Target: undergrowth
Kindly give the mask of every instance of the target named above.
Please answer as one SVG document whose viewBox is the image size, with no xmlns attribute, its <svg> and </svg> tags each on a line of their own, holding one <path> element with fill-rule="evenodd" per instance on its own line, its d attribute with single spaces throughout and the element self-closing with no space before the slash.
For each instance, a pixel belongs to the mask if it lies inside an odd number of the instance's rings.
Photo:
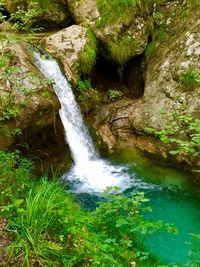
<svg viewBox="0 0 200 267">
<path fill-rule="evenodd" d="M 191 115 L 184 109 L 181 113 L 173 112 L 169 113 L 163 112 L 165 113 L 161 113 L 168 118 L 170 122 L 163 129 L 159 130 L 152 128 L 146 128 L 147 132 L 152 134 L 159 138 L 163 143 L 169 144 L 170 148 L 169 149 L 169 153 L 173 155 L 182 154 L 191 156 L 192 158 L 196 158 L 200 156 L 200 119 Z"/>
<path fill-rule="evenodd" d="M 64 266 L 68 267 L 73 266 L 120 266 L 130 266 L 131 262 L 143 262 L 145 267 L 145 262 L 152 258 L 143 245 L 143 240 L 155 233 L 162 231 L 176 232 L 175 228 L 170 224 L 165 224 L 160 221 L 151 221 L 144 218 L 145 213 L 152 210 L 147 204 L 148 202 L 143 193 L 137 193 L 129 196 L 125 196 L 115 191 L 114 195 L 108 190 L 103 194 L 104 199 L 94 211 L 84 211 L 76 202 L 73 195 L 69 192 L 57 181 L 49 181 L 45 178 L 38 180 L 33 179 L 32 170 L 32 163 L 28 160 L 22 158 L 19 153 L 15 152 L 11 153 L 0 151 L 0 185 L 2 190 L 1 199 L 1 214 L 8 219 L 8 223 L 7 230 L 13 234 L 13 240 L 8 249 L 8 254 L 11 259 L 19 259 L 23 266 Z"/>
</svg>

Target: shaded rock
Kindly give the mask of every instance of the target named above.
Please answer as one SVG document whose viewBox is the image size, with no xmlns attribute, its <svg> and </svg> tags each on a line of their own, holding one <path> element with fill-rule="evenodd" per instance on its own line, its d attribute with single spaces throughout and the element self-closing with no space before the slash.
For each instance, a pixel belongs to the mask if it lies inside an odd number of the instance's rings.
<svg viewBox="0 0 200 267">
<path fill-rule="evenodd" d="M 68 11 L 67 6 L 64 0 L 62 1 L 54 0 L 47 6 L 45 6 L 45 4 L 40 3 L 36 1 L 19 1 L 21 0 L 14 1 L 6 0 L 5 3 L 5 7 L 10 14 L 14 14 L 16 11 L 20 10 L 20 12 L 24 12 L 24 17 L 29 11 L 29 19 L 27 16 L 26 22 L 27 26 L 32 27 L 30 26 L 38 25 L 47 28 L 51 27 L 55 27 L 66 22 L 70 19 L 70 15 Z"/>
</svg>

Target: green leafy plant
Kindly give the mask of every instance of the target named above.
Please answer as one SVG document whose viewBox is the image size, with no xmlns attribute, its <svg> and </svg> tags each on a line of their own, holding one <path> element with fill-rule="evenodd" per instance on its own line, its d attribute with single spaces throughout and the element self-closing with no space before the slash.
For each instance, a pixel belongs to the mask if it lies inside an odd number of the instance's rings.
<svg viewBox="0 0 200 267">
<path fill-rule="evenodd" d="M 123 94 L 121 91 L 115 89 L 111 89 L 109 90 L 108 91 L 108 97 L 110 101 L 118 100 L 122 98 Z"/>
<path fill-rule="evenodd" d="M 9 225 L 9 228 L 16 233 L 16 238 L 10 247 L 13 252 L 17 254 L 19 253 L 23 255 L 24 263 L 27 266 L 32 266 L 31 262 L 37 263 L 41 266 L 54 265 L 54 259 L 59 258 L 59 253 L 63 250 L 62 246 L 59 241 L 54 238 L 49 236 L 49 231 L 58 225 L 57 220 L 59 221 L 60 217 L 58 211 L 58 209 L 60 213 L 63 207 L 64 191 L 56 182 L 48 183 L 45 179 L 34 188 L 31 188 L 25 203 L 24 207 L 20 209 L 20 214 L 18 208 L 17 212 L 21 215 L 17 218 L 12 220 Z"/>
<path fill-rule="evenodd" d="M 197 71 L 190 68 L 187 69 L 187 70 L 183 72 L 181 76 L 180 76 L 178 80 L 183 86 L 189 90 L 192 89 L 199 87 L 200 87 L 200 73 Z"/>
<path fill-rule="evenodd" d="M 28 9 L 27 11 L 20 8 L 15 12 L 11 14 L 10 22 L 14 22 L 14 27 L 19 30 L 29 32 L 38 32 L 42 30 L 43 28 L 36 25 L 33 25 L 34 18 L 41 14 L 41 10 L 40 10 L 33 8 Z"/>
<path fill-rule="evenodd" d="M 39 32 L 43 30 L 43 29 L 37 22 L 38 17 L 42 17 L 44 14 L 49 12 L 49 10 L 53 10 L 54 6 L 54 4 L 52 4 L 50 0 L 34 0 L 28 1 L 27 6 L 22 4 L 24 3 L 22 2 L 17 0 L 15 4 L 18 4 L 18 10 L 12 13 L 11 14 L 10 21 L 14 23 L 14 27 L 22 31 L 34 33 L 32 32 Z"/>
<path fill-rule="evenodd" d="M 92 88 L 91 83 L 92 82 L 88 79 L 84 79 L 86 80 L 79 80 L 77 84 L 77 90 L 81 92 L 85 90 L 90 90 Z"/>
<path fill-rule="evenodd" d="M 169 153 L 174 155 L 183 153 L 189 155 L 193 157 L 198 157 L 200 154 L 200 119 L 194 117 L 186 112 L 179 114 L 175 112 L 170 113 L 164 113 L 163 116 L 168 116 L 171 122 L 167 125 L 161 130 L 157 130 L 153 128 L 146 128 L 146 131 L 156 136 L 163 142 L 170 145 L 170 149 Z"/>
<path fill-rule="evenodd" d="M 187 266 L 196 267 L 198 267 L 200 264 L 200 234 L 192 234 L 190 244 L 189 242 L 190 247 L 189 256 L 190 259 Z"/>
<path fill-rule="evenodd" d="M 84 266 L 128 266 L 133 261 L 144 262 L 149 258 L 149 254 L 143 246 L 143 239 L 159 231 L 167 231 L 175 233 L 177 231 L 171 225 L 158 221 L 152 221 L 145 219 L 144 214 L 152 210 L 147 205 L 148 199 L 146 199 L 143 193 L 139 193 L 127 196 L 122 195 L 115 189 L 108 189 L 103 195 L 104 199 L 94 211 L 83 211 L 76 203 L 73 196 L 57 181 L 47 181 L 47 179 L 43 179 L 39 181 L 30 181 L 32 165 L 30 161 L 22 158 L 18 152 L 12 153 L 7 153 L 0 150 L 0 181 L 3 188 L 0 199 L 5 203 L 1 206 L 1 214 L 8 219 L 9 223 L 7 228 L 14 235 L 13 240 L 8 249 L 10 257 L 16 259 L 20 258 L 20 261 L 23 266 Z"/>
</svg>

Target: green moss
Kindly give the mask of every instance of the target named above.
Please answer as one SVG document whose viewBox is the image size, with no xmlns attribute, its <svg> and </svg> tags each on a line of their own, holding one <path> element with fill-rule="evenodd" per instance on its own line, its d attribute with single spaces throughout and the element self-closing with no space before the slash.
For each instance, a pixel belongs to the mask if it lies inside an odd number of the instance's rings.
<svg viewBox="0 0 200 267">
<path fill-rule="evenodd" d="M 129 21 L 130 16 L 133 12 L 138 1 L 139 0 L 97 0 L 97 3 L 101 16 L 97 23 L 98 23 L 98 26 L 103 26 L 103 25 L 112 23 L 116 21 L 119 22 L 123 22 L 125 25 L 127 22 L 128 19 Z"/>
<path fill-rule="evenodd" d="M 129 36 L 124 36 L 117 41 L 115 42 L 111 42 L 108 47 L 110 53 L 117 63 L 122 64 L 130 57 L 135 53 L 136 45 L 136 40 L 132 37 L 128 35 Z"/>
<path fill-rule="evenodd" d="M 86 36 L 88 40 L 88 41 L 84 48 L 79 54 L 79 59 L 78 63 L 79 71 L 84 74 L 90 73 L 90 72 L 95 64 L 96 63 L 97 47 L 97 41 L 95 36 L 91 29 L 89 29 L 88 27 Z"/>
</svg>

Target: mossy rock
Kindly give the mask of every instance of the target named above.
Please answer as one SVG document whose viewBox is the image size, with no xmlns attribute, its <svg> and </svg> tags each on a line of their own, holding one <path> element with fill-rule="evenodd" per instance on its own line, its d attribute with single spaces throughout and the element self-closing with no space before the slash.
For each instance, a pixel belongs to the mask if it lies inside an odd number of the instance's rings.
<svg viewBox="0 0 200 267">
<path fill-rule="evenodd" d="M 63 64 L 65 73 L 68 79 L 76 83 L 78 77 L 81 73 L 84 74 L 89 73 L 93 67 L 96 61 L 97 45 L 96 39 L 94 35 L 90 29 L 83 26 L 77 25 L 73 25 L 60 31 L 52 35 L 45 39 L 44 44 L 45 49 L 51 54 L 55 57 Z"/>
<path fill-rule="evenodd" d="M 128 4 L 122 4 L 122 1 L 98 1 L 84 0 L 76 1 L 68 0 L 69 8 L 73 17 L 77 23 L 87 23 L 92 29 L 94 33 L 109 53 L 114 61 L 120 64 L 123 64 L 133 57 L 140 54 L 144 51 L 147 44 L 150 29 L 149 24 L 149 18 L 151 11 L 151 5 L 144 4 L 144 1 L 132 1 L 134 0 L 127 1 L 123 1 L 123 3 L 127 2 Z M 115 8 L 110 4 L 115 3 L 116 4 Z"/>
</svg>

